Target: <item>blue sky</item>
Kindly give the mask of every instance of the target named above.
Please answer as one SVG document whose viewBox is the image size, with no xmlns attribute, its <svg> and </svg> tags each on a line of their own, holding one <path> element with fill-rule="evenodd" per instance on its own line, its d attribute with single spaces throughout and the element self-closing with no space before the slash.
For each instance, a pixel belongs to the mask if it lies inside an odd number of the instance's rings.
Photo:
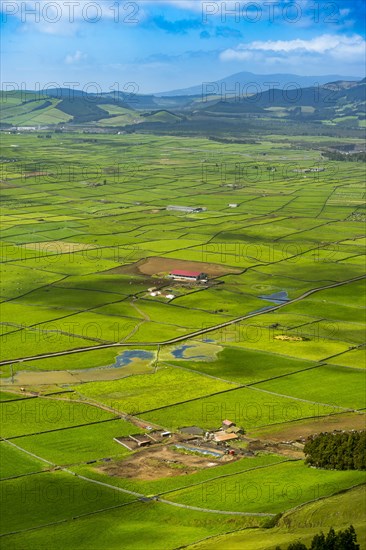
<svg viewBox="0 0 366 550">
<path fill-rule="evenodd" d="M 360 0 L 321 1 L 305 0 L 208 1 L 204 0 L 139 0 L 133 2 L 118 0 L 0 0 L 1 11 L 2 51 L 2 82 L 24 83 L 27 89 L 34 89 L 37 82 L 42 87 L 50 83 L 60 86 L 73 82 L 74 87 L 82 88 L 91 82 L 90 91 L 113 88 L 149 93 L 186 87 L 215 80 L 244 70 L 259 74 L 290 73 L 305 75 L 338 74 L 363 77 L 365 72 L 365 2 Z"/>
</svg>

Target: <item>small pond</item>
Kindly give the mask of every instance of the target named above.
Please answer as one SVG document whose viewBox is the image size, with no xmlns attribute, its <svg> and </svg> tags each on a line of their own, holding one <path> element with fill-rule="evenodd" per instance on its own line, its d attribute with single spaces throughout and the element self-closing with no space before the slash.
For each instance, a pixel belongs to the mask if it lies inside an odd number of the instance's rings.
<svg viewBox="0 0 366 550">
<path fill-rule="evenodd" d="M 113 366 L 115 368 L 128 365 L 132 363 L 134 359 L 152 360 L 155 354 L 149 351 L 141 350 L 124 350 L 121 354 L 117 356 L 115 364 Z"/>
<path fill-rule="evenodd" d="M 190 345 L 182 345 L 170 353 L 177 359 L 204 359 L 207 357 L 203 355 L 197 355 L 193 356 L 185 357 L 185 353 L 187 349 L 193 348 L 196 346 Z"/>
<path fill-rule="evenodd" d="M 259 298 L 263 300 L 271 302 L 277 305 L 283 304 L 284 303 L 288 301 L 289 299 L 287 292 L 288 291 L 281 291 L 268 295 L 260 295 Z"/>
</svg>

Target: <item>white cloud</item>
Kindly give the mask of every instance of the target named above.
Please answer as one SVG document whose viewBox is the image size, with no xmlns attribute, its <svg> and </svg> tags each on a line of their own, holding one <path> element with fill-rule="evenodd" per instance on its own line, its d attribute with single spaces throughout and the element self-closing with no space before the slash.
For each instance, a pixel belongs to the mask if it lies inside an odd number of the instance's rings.
<svg viewBox="0 0 366 550">
<path fill-rule="evenodd" d="M 111 18 L 113 17 L 113 10 L 111 10 L 112 3 L 105 2 L 102 0 L 0 0 L 0 8 L 5 16 L 13 15 L 25 21 L 26 20 L 37 22 L 37 19 L 45 19 L 51 22 L 57 22 L 58 19 L 79 20 L 90 17 L 91 19 L 97 14 Z"/>
<path fill-rule="evenodd" d="M 265 41 L 255 41 L 248 43 L 241 43 L 236 48 L 223 51 L 220 55 L 221 61 L 239 61 L 254 58 L 257 54 L 265 56 L 279 55 L 287 58 L 293 54 L 300 57 L 309 55 L 328 56 L 334 59 L 350 59 L 353 61 L 359 61 L 364 58 L 366 49 L 366 42 L 360 35 L 354 34 L 350 36 L 324 34 L 308 40 L 300 39 L 291 40 Z"/>
<path fill-rule="evenodd" d="M 155 0 L 150 2 L 152 3 L 164 5 L 170 4 L 183 9 L 187 9 L 195 11 L 202 11 L 203 7 L 209 11 L 215 12 L 217 11 L 216 15 L 220 14 L 222 10 L 225 13 L 237 8 L 239 3 L 239 8 L 242 10 L 245 6 L 251 7 L 249 2 L 242 3 L 237 0 Z M 266 6 L 271 3 L 277 4 L 279 0 L 256 0 L 256 2 L 251 4 L 265 5 Z M 309 0 L 302 0 L 307 2 Z"/>
<path fill-rule="evenodd" d="M 88 56 L 87 55 L 87 54 L 82 52 L 78 50 L 73 54 L 68 54 L 65 59 L 65 63 L 69 65 L 77 64 L 82 62 L 86 60 Z"/>
<path fill-rule="evenodd" d="M 125 2 L 102 0 L 0 0 L 0 11 L 2 15 L 2 21 L 6 22 L 11 17 L 16 17 L 23 25 L 23 30 L 37 30 L 45 33 L 66 35 L 75 34 L 83 23 L 91 25 L 103 21 L 113 21 L 119 24 L 131 24 L 140 22 L 145 16 L 142 3 L 132 2 L 128 6 Z"/>
</svg>

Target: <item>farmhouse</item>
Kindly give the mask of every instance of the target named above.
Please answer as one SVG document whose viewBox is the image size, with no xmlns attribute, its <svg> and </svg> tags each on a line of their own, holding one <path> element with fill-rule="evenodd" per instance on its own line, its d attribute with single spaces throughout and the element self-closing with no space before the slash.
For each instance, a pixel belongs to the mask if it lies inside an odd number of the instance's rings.
<svg viewBox="0 0 366 550">
<path fill-rule="evenodd" d="M 225 430 L 228 434 L 232 433 L 237 434 L 242 434 L 244 433 L 243 429 L 237 426 L 232 426 Z"/>
<path fill-rule="evenodd" d="M 233 433 L 231 433 L 231 434 L 220 431 L 214 434 L 214 440 L 217 442 L 226 442 L 231 440 L 238 439 L 238 435 Z"/>
<path fill-rule="evenodd" d="M 221 432 L 228 434 L 233 434 L 237 435 L 245 433 L 244 432 L 244 430 L 240 427 L 236 426 L 236 424 L 230 420 L 226 419 L 222 421 L 222 425 Z M 216 432 L 219 433 L 221 433 L 220 432 Z"/>
<path fill-rule="evenodd" d="M 235 426 L 235 423 L 227 419 L 226 419 L 222 421 L 222 425 L 223 429 L 225 429 Z"/>
<path fill-rule="evenodd" d="M 174 270 L 174 271 L 170 273 L 169 277 L 175 280 L 180 280 L 198 282 L 207 282 L 209 276 L 205 273 L 193 271 L 179 270 Z"/>
</svg>

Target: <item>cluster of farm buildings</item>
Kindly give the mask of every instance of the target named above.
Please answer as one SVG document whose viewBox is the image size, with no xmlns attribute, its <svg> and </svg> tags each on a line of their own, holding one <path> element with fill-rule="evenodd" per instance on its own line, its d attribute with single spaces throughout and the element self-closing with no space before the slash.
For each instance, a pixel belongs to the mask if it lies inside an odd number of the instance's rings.
<svg viewBox="0 0 366 550">
<path fill-rule="evenodd" d="M 213 451 L 217 454 L 235 454 L 235 449 L 228 449 L 230 442 L 239 439 L 244 433 L 243 428 L 239 427 L 232 421 L 225 419 L 222 423 L 221 428 L 215 431 L 206 431 L 196 426 L 185 427 L 178 430 L 178 433 L 172 433 L 168 431 L 151 429 L 144 434 L 136 434 L 114 438 L 115 441 L 132 451 L 140 448 L 149 446 L 160 443 L 166 439 L 171 443 L 187 443 L 194 444 L 196 449 L 198 448 L 204 452 L 208 452 Z"/>
<path fill-rule="evenodd" d="M 179 270 L 175 270 L 169 273 L 168 278 L 175 282 L 188 283 L 208 283 L 208 274 L 199 271 Z M 172 301 L 176 296 L 173 290 L 165 288 L 161 289 L 155 287 L 148 288 L 148 292 L 151 297 L 158 297 L 165 298 Z"/>
</svg>

